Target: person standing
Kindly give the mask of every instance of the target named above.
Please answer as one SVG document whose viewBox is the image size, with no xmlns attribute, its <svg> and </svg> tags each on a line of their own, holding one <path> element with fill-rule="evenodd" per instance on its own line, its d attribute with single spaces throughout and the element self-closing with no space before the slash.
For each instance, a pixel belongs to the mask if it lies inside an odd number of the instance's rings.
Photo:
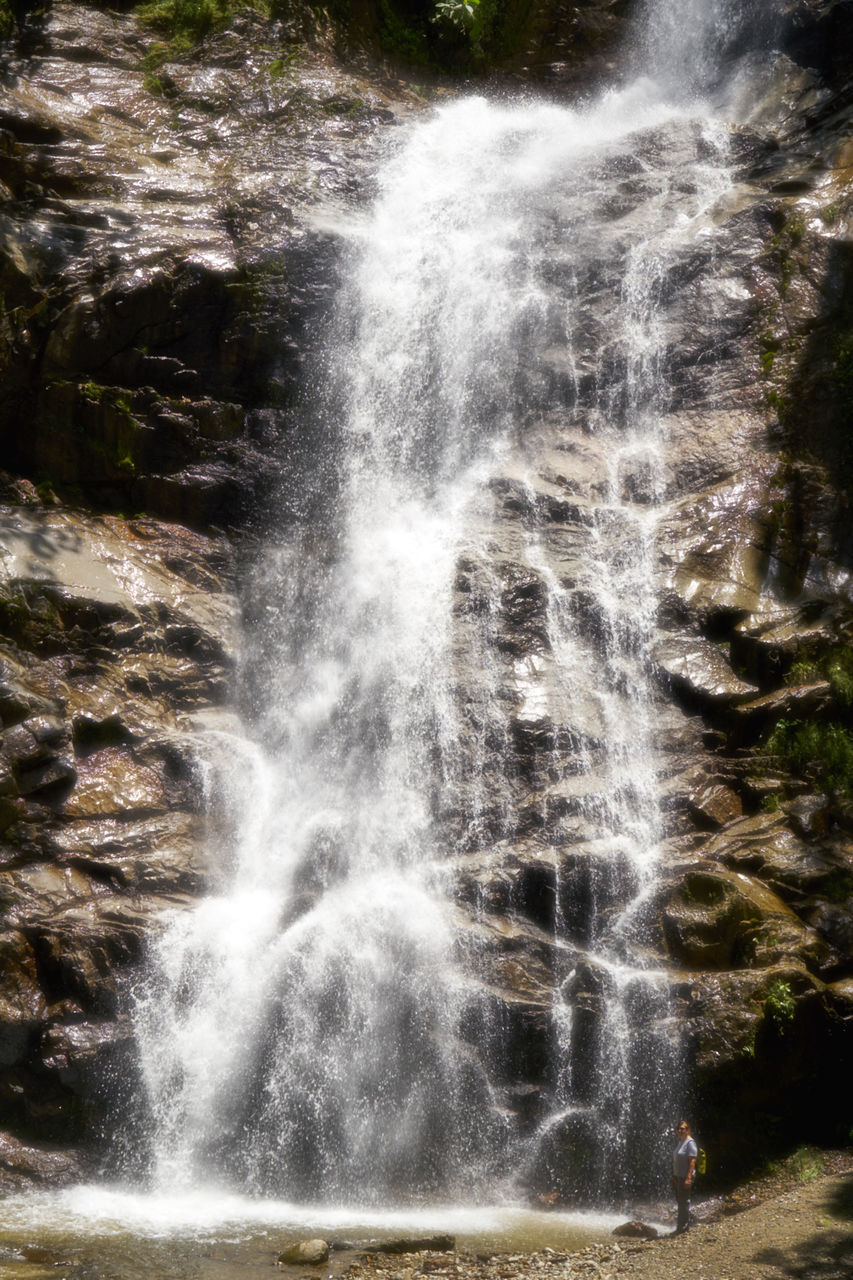
<svg viewBox="0 0 853 1280">
<path fill-rule="evenodd" d="M 681 1119 L 676 1128 L 676 1145 L 673 1153 L 672 1170 L 672 1186 L 676 1197 L 677 1207 L 676 1234 L 681 1234 L 687 1230 L 689 1225 L 690 1201 L 695 1175 L 698 1147 L 691 1135 L 689 1123 Z"/>
</svg>

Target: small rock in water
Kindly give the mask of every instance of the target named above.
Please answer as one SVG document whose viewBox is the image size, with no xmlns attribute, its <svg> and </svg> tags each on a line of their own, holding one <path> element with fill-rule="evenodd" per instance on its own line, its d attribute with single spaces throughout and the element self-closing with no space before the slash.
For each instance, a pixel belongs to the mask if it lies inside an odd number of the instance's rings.
<svg viewBox="0 0 853 1280">
<path fill-rule="evenodd" d="M 285 1248 L 278 1256 L 278 1263 L 285 1265 L 317 1265 L 328 1260 L 329 1254 L 329 1244 L 320 1238 L 295 1242 Z"/>
<path fill-rule="evenodd" d="M 645 1239 L 654 1239 L 658 1238 L 658 1231 L 653 1227 L 636 1220 L 632 1220 L 621 1225 L 614 1229 L 612 1234 L 615 1236 L 621 1236 Z"/>
<path fill-rule="evenodd" d="M 455 1251 L 455 1238 L 448 1235 L 439 1235 L 430 1238 L 412 1239 L 405 1238 L 371 1246 L 371 1252 L 390 1254 L 402 1254 L 428 1251 L 441 1252 Z"/>
</svg>

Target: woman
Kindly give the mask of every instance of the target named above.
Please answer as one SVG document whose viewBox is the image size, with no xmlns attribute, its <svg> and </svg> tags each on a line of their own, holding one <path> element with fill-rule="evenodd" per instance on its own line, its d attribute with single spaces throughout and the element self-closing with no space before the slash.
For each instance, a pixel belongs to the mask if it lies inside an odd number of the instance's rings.
<svg viewBox="0 0 853 1280">
<path fill-rule="evenodd" d="M 677 1203 L 677 1213 L 676 1234 L 681 1234 L 689 1228 L 690 1198 L 693 1186 L 698 1152 L 697 1144 L 691 1136 L 689 1123 L 681 1119 L 676 1128 L 677 1143 L 673 1153 L 672 1184 Z"/>
</svg>

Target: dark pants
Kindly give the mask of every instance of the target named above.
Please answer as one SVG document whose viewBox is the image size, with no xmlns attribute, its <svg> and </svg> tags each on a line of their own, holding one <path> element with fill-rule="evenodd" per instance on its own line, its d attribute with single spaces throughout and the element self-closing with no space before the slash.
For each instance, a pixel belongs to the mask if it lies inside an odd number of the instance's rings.
<svg viewBox="0 0 853 1280">
<path fill-rule="evenodd" d="M 673 1178 L 672 1183 L 677 1203 L 677 1213 L 676 1232 L 681 1233 L 687 1230 L 689 1224 L 690 1202 L 692 1191 L 692 1184 L 685 1187 L 683 1178 Z"/>
</svg>

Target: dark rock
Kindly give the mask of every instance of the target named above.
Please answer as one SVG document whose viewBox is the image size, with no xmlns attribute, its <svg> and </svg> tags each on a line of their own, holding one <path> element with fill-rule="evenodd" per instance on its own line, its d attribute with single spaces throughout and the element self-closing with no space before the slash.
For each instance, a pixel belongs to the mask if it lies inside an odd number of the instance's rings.
<svg viewBox="0 0 853 1280">
<path fill-rule="evenodd" d="M 79 1181 L 85 1172 L 79 1160 L 67 1151 L 53 1149 L 22 1143 L 10 1134 L 3 1132 L 0 1136 L 0 1182 L 7 1186 L 18 1186 L 22 1180 L 37 1185 L 60 1186 Z"/>
<path fill-rule="evenodd" d="M 455 1237 L 448 1235 L 437 1235 L 432 1237 L 412 1238 L 402 1238 L 386 1242 L 371 1244 L 371 1252 L 395 1255 L 422 1252 L 447 1252 L 454 1251 L 456 1247 Z"/>
<path fill-rule="evenodd" d="M 652 1240 L 658 1238 L 659 1232 L 653 1227 L 636 1220 L 633 1220 L 620 1225 L 611 1232 L 615 1236 Z"/>
</svg>

